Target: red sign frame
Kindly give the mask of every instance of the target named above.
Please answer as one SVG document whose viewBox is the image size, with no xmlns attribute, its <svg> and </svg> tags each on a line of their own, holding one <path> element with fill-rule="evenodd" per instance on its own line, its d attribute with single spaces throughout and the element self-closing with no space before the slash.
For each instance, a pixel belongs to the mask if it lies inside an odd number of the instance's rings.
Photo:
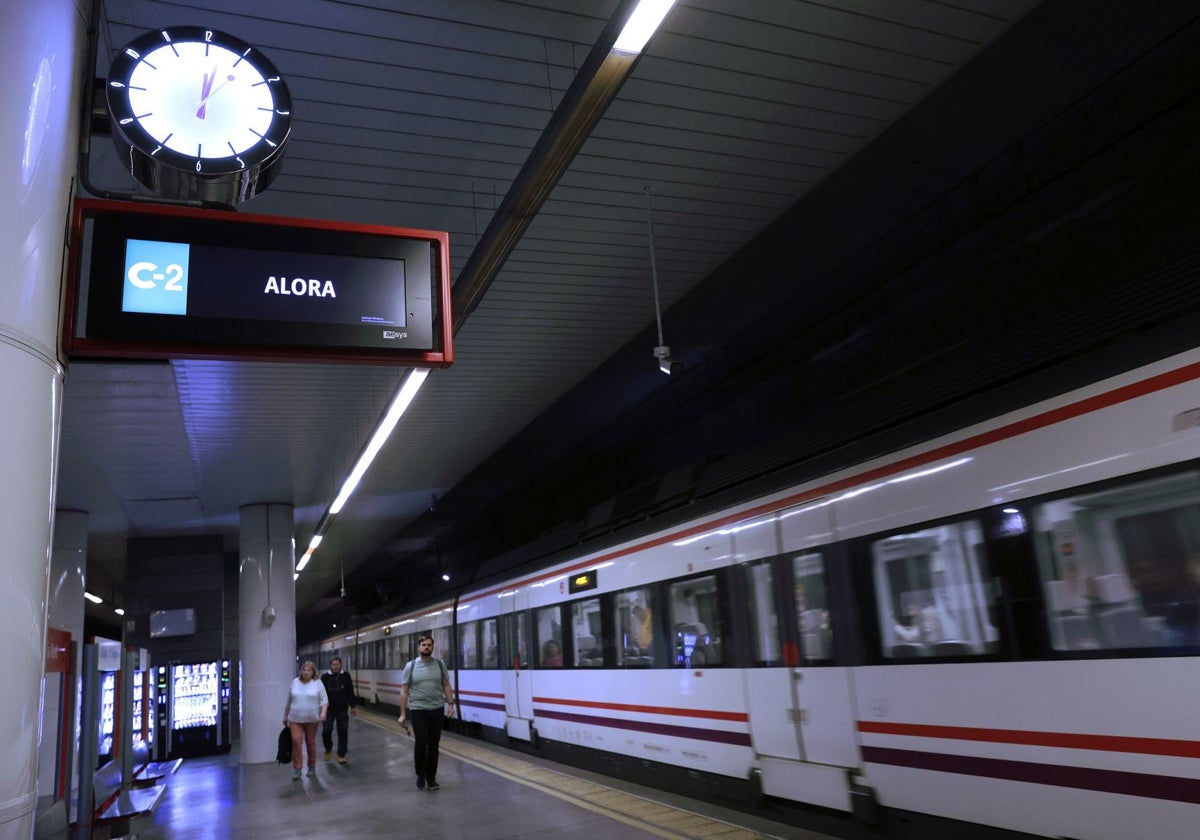
<svg viewBox="0 0 1200 840">
<path fill-rule="evenodd" d="M 182 206 L 76 198 L 71 217 L 71 256 L 68 269 L 63 317 L 62 350 L 67 358 L 151 359 L 202 359 L 367 364 L 407 367 L 447 367 L 453 363 L 453 347 L 448 232 L 240 213 Z M 431 266 L 435 271 L 431 292 L 435 306 L 431 314 L 434 349 L 399 349 L 368 347 L 306 345 L 300 342 L 285 344 L 221 343 L 199 343 L 185 341 L 99 338 L 76 334 L 81 325 L 83 267 L 90 254 L 84 254 L 86 221 L 105 214 L 137 221 L 138 217 L 170 218 L 184 230 L 191 221 L 234 223 L 288 232 L 319 231 L 324 233 L 425 241 L 432 245 Z"/>
</svg>

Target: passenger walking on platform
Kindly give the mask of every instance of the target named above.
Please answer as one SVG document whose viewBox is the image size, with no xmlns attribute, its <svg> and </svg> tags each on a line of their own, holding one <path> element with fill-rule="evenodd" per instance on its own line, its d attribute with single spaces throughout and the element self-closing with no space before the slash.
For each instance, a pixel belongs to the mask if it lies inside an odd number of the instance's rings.
<svg viewBox="0 0 1200 840">
<path fill-rule="evenodd" d="M 353 683 L 349 675 L 342 670 L 342 659 L 335 657 L 330 661 L 330 671 L 322 675 L 321 679 L 328 696 L 329 708 L 323 724 L 322 733 L 325 761 L 330 760 L 333 748 L 333 729 L 336 721 L 337 733 L 337 761 L 341 764 L 346 763 L 348 744 L 348 716 L 356 716 L 356 703 Z"/>
<path fill-rule="evenodd" d="M 301 779 L 303 753 L 302 747 L 307 749 L 308 775 L 314 778 L 316 774 L 316 737 L 318 725 L 326 720 L 329 701 L 323 682 L 317 678 L 317 670 L 313 661 L 306 661 L 301 665 L 299 676 L 293 680 L 285 709 L 284 724 L 289 727 L 292 738 L 293 779 Z"/>
<path fill-rule="evenodd" d="M 434 642 L 430 635 L 422 634 L 418 641 L 419 658 L 407 663 L 402 676 L 399 723 L 408 730 L 407 718 L 411 718 L 414 738 L 414 762 L 418 789 L 438 790 L 437 777 L 440 739 L 445 715 L 454 715 L 453 692 L 444 663 L 433 656 Z"/>
</svg>

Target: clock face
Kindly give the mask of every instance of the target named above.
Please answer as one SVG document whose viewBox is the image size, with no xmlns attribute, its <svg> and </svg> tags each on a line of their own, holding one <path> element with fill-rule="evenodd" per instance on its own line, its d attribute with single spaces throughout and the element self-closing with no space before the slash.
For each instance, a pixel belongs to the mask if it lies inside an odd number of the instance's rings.
<svg viewBox="0 0 1200 840">
<path fill-rule="evenodd" d="M 291 129 L 291 99 L 279 73 L 260 51 L 226 34 L 197 27 L 179 27 L 146 33 L 123 48 L 112 64 L 106 86 L 114 137 L 123 154 L 128 147 L 130 169 L 138 180 L 157 191 L 179 197 L 215 198 L 205 193 L 221 192 L 221 183 L 235 184 L 242 193 L 250 189 L 249 195 L 233 196 L 234 202 L 260 191 L 273 176 Z M 216 196 L 215 200 L 230 201 L 228 197 Z"/>
</svg>

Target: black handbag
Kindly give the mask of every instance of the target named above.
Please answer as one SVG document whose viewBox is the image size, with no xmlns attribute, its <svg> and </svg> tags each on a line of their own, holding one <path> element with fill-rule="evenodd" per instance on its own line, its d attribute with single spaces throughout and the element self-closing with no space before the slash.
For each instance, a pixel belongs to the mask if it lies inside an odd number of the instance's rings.
<svg viewBox="0 0 1200 840">
<path fill-rule="evenodd" d="M 276 762 L 282 764 L 291 763 L 292 759 L 292 751 L 293 747 L 291 733 L 289 727 L 285 725 L 279 735 Z"/>
</svg>

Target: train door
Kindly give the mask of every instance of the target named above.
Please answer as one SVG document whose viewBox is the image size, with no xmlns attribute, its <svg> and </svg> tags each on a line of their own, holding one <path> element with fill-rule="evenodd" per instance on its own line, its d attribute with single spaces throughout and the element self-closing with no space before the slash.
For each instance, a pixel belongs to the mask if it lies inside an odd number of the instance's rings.
<svg viewBox="0 0 1200 840">
<path fill-rule="evenodd" d="M 755 661 L 760 666 L 751 670 L 752 687 L 749 696 L 752 740 L 760 759 L 761 780 L 764 793 L 846 811 L 852 810 L 848 770 L 856 770 L 859 764 L 850 669 L 834 666 L 835 638 L 827 578 L 830 558 L 822 547 L 832 542 L 832 528 L 827 505 L 812 502 L 802 508 L 785 512 L 779 517 L 779 554 L 770 561 L 746 566 L 753 608 Z"/>
<path fill-rule="evenodd" d="M 506 598 L 506 609 L 501 622 L 501 643 L 508 657 L 502 664 L 502 678 L 506 712 L 506 731 L 510 737 L 527 741 L 531 740 L 531 727 L 533 714 L 532 683 L 529 673 L 531 637 L 530 633 L 528 607 L 528 594 L 521 589 Z"/>
</svg>

